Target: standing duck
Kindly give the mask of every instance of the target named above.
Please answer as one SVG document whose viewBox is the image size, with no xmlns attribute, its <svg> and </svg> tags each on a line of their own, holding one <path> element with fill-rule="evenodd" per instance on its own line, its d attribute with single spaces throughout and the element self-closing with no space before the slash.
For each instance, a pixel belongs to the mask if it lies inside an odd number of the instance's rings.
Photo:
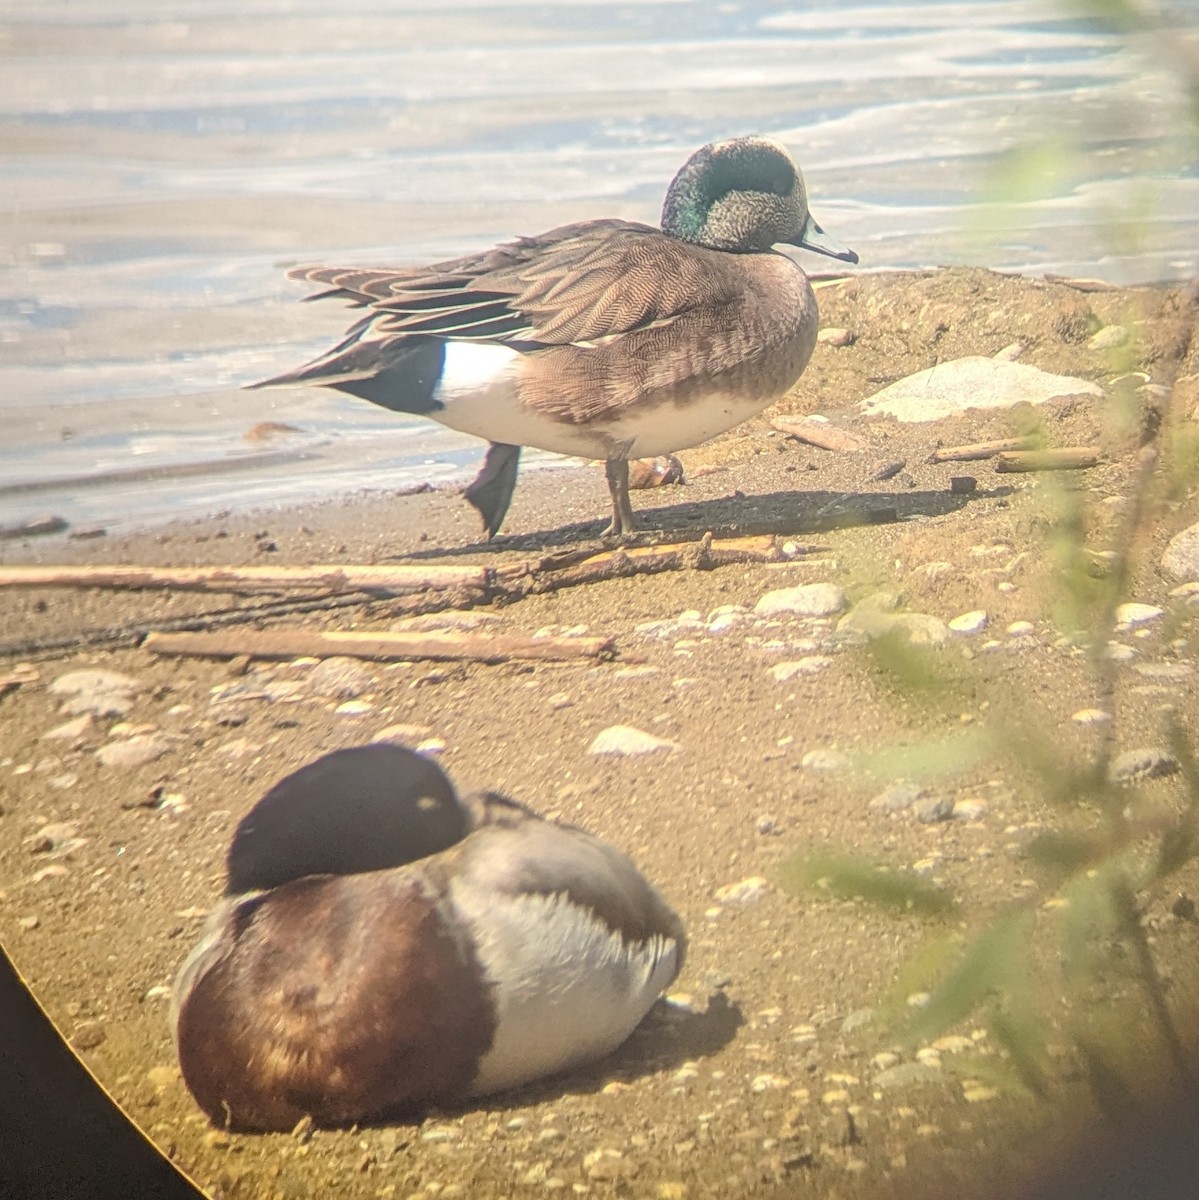
<svg viewBox="0 0 1199 1200">
<path fill-rule="evenodd" d="M 319 1125 L 341 1125 L 507 1089 L 603 1057 L 626 1039 L 681 968 L 686 939 L 679 919 L 623 853 L 580 829 L 543 820 L 527 808 L 492 792 L 460 798 L 438 765 L 402 747 L 380 743 L 333 752 L 280 780 L 237 826 L 228 854 L 226 896 L 217 906 L 175 982 L 171 1020 L 183 1078 L 202 1109 L 220 1127 L 287 1131 L 306 1117 Z"/>
<path fill-rule="evenodd" d="M 852 263 L 858 256 L 825 234 L 809 212 L 801 172 L 782 144 L 751 135 L 706 145 L 686 161 L 669 186 L 659 228 L 612 218 L 584 221 L 495 247 L 482 253 L 422 268 L 382 269 L 307 266 L 288 275 L 325 287 L 311 298 L 339 298 L 369 310 L 328 353 L 294 371 L 253 386 L 316 384 L 334 387 L 398 412 L 418 414 L 491 442 L 482 470 L 463 493 L 480 514 L 489 537 L 498 532 L 515 489 L 521 446 L 604 460 L 614 514 L 605 534 L 627 535 L 635 526 L 628 490 L 628 461 L 692 447 L 748 419 L 784 395 L 801 376 L 815 345 L 819 312 L 803 269 L 772 247 L 787 243 Z"/>
</svg>

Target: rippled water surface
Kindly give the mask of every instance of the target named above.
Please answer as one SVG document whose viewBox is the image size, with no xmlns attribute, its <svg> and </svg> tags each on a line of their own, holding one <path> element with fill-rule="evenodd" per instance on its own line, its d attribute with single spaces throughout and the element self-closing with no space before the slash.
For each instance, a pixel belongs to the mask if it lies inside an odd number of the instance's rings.
<svg viewBox="0 0 1199 1200">
<path fill-rule="evenodd" d="M 586 2 L 328 0 L 9 0 L 0 11 L 0 523 L 47 512 L 111 527 L 240 505 L 288 504 L 359 487 L 386 487 L 457 475 L 477 460 L 480 444 L 425 422 L 406 421 L 333 392 L 241 392 L 241 385 L 296 364 L 328 343 L 345 324 L 336 308 L 296 304 L 303 290 L 281 278 L 286 264 L 323 258 L 393 265 L 450 255 L 571 220 L 606 214 L 655 222 L 666 183 L 690 150 L 711 139 L 760 130 L 784 140 L 802 163 L 817 219 L 862 256 L 862 269 L 964 263 L 1130 281 L 1188 276 L 1197 269 L 1199 185 L 1168 44 L 1127 43 L 1049 0 L 972 0 L 940 3 Z M 296 427 L 246 439 L 262 420 Z M 1199 18 L 1194 0 L 1179 9 L 1189 22 Z"/>
</svg>

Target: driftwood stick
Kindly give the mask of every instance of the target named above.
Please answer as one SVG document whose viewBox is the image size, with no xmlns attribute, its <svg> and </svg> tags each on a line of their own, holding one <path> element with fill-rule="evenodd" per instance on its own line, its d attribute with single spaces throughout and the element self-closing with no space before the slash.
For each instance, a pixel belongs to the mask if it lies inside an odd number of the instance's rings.
<svg viewBox="0 0 1199 1200">
<path fill-rule="evenodd" d="M 609 656 L 616 648 L 612 637 L 531 637 L 520 635 L 443 631 L 398 633 L 385 631 L 317 631 L 302 629 L 277 629 L 182 633 L 150 633 L 142 643 L 144 648 L 160 655 L 232 658 L 244 655 L 256 659 L 286 660 L 304 656 L 318 657 L 345 656 L 383 661 L 428 659 L 500 662 L 515 658 L 554 661 Z"/>
<path fill-rule="evenodd" d="M 849 432 L 829 423 L 808 418 L 784 417 L 772 418 L 771 423 L 773 428 L 780 432 L 822 449 L 833 451 L 856 452 L 866 449 L 867 443 Z"/>
<path fill-rule="evenodd" d="M 21 565 L 0 567 L 0 587 L 96 587 L 116 589 L 169 589 L 229 592 L 250 592 L 325 589 L 332 592 L 357 591 L 391 594 L 464 587 L 486 587 L 489 571 L 482 566 L 410 565 L 350 565 L 330 564 L 298 567 L 280 566 L 147 567 L 133 566 L 55 566 Z"/>
<path fill-rule="evenodd" d="M 1072 447 L 1068 448 L 1002 453 L 996 459 L 995 468 L 997 472 L 1023 472 L 1068 469 L 1081 469 L 1097 466 L 1102 460 L 1102 451 L 1097 447 Z"/>
<path fill-rule="evenodd" d="M 933 451 L 928 461 L 935 464 L 958 461 L 971 461 L 987 459 L 1004 452 L 1029 450 L 1034 448 L 1036 442 L 1030 437 L 1016 437 L 950 447 L 939 448 Z"/>
</svg>

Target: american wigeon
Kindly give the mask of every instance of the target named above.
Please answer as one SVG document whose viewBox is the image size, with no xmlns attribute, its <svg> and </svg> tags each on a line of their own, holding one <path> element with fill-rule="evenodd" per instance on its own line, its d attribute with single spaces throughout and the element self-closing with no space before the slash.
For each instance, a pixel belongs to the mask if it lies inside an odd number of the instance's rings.
<svg viewBox="0 0 1199 1200">
<path fill-rule="evenodd" d="M 321 1125 L 338 1125 L 501 1090 L 602 1057 L 625 1040 L 680 970 L 686 941 L 680 920 L 622 852 L 579 829 L 544 820 L 525 807 L 491 792 L 460 798 L 437 764 L 398 746 L 383 743 L 336 751 L 280 780 L 238 825 L 228 852 L 226 897 L 218 904 L 176 980 L 171 1017 L 183 1078 L 201 1107 L 221 1127 L 288 1130 L 306 1116 Z"/>
<path fill-rule="evenodd" d="M 659 228 L 611 218 L 572 224 L 463 258 L 417 269 L 372 269 L 314 266 L 291 270 L 290 277 L 328 286 L 311 299 L 335 297 L 369 310 L 327 354 L 294 371 L 253 386 L 316 384 L 335 387 L 396 411 L 421 415 L 491 442 L 483 468 L 464 494 L 481 514 L 488 536 L 497 533 L 512 498 L 522 445 L 605 461 L 614 514 L 606 533 L 621 535 L 635 528 L 628 492 L 628 460 L 686 449 L 735 426 L 783 396 L 802 374 L 815 344 L 819 313 L 804 271 L 772 247 L 783 242 L 855 263 L 858 256 L 825 234 L 809 213 L 802 175 L 783 145 L 755 135 L 705 145 L 688 159 L 669 186 Z"/>
</svg>

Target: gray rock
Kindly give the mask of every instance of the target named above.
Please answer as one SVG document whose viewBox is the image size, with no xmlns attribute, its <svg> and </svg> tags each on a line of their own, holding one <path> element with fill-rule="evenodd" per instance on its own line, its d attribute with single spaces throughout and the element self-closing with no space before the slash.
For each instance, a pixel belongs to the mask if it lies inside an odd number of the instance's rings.
<svg viewBox="0 0 1199 1200">
<path fill-rule="evenodd" d="M 877 1015 L 876 1009 L 869 1007 L 851 1011 L 846 1015 L 841 1024 L 841 1030 L 842 1034 L 848 1034 L 873 1023 Z"/>
<path fill-rule="evenodd" d="M 954 802 L 949 797 L 931 797 L 916 802 L 912 807 L 913 814 L 919 822 L 929 824 L 942 822 L 950 819 L 954 814 Z"/>
<path fill-rule="evenodd" d="M 588 753 L 594 755 L 635 756 L 664 751 L 668 752 L 677 748 L 677 744 L 629 726 L 615 725 L 605 729 L 596 736 L 590 746 Z"/>
<path fill-rule="evenodd" d="M 1162 557 L 1162 568 L 1170 577 L 1181 582 L 1199 580 L 1199 522 L 1178 533 L 1170 540 Z"/>
<path fill-rule="evenodd" d="M 41 735 L 41 740 L 58 740 L 67 741 L 73 744 L 77 744 L 84 740 L 93 729 L 94 721 L 91 712 L 86 712 L 74 719 L 56 726 Z"/>
<path fill-rule="evenodd" d="M 1082 394 L 1103 396 L 1102 389 L 1096 384 L 1079 378 L 1049 374 L 1029 365 L 979 356 L 972 356 L 943 363 L 895 382 L 862 402 L 862 411 L 868 415 L 891 415 L 903 422 L 924 422 L 942 419 L 970 409 L 1005 408 L 1020 403 L 1041 404 L 1058 397 Z"/>
<path fill-rule="evenodd" d="M 72 716 L 87 713 L 101 717 L 127 715 L 132 707 L 134 696 L 145 687 L 139 680 L 116 672 L 97 669 L 85 669 L 61 675 L 51 683 L 49 690 L 52 694 L 65 697 L 61 710 Z"/>
<path fill-rule="evenodd" d="M 343 656 L 334 656 L 323 660 L 308 673 L 307 682 L 314 693 L 324 697 L 340 699 L 353 699 L 372 689 L 375 685 L 374 676 L 356 659 Z"/>
<path fill-rule="evenodd" d="M 141 766 L 157 759 L 167 752 L 169 746 L 165 739 L 153 734 L 146 734 L 107 743 L 96 752 L 96 758 L 102 765 L 129 769 Z"/>
<path fill-rule="evenodd" d="M 1128 782 L 1161 777 L 1176 773 L 1181 768 L 1178 760 L 1166 749 L 1159 747 L 1147 747 L 1124 752 L 1116 756 L 1110 764 L 1109 773 L 1112 780 L 1118 782 Z"/>
<path fill-rule="evenodd" d="M 777 682 L 786 682 L 798 676 L 814 675 L 832 665 L 833 660 L 830 656 L 816 655 L 811 655 L 795 661 L 787 661 L 776 664 L 771 668 L 770 674 Z"/>
<path fill-rule="evenodd" d="M 1186 662 L 1155 662 L 1134 664 L 1133 671 L 1137 674 L 1147 678 L 1162 680 L 1180 680 L 1189 678 L 1196 672 L 1193 664 Z"/>
<path fill-rule="evenodd" d="M 1123 326 L 1117 324 L 1107 326 L 1095 333 L 1089 340 L 1087 344 L 1089 349 L 1103 351 L 1115 349 L 1125 345 L 1129 340 L 1130 335 L 1128 330 Z"/>
<path fill-rule="evenodd" d="M 861 602 L 838 622 L 838 634 L 851 639 L 872 640 L 894 633 L 901 634 L 912 646 L 939 646 L 948 641 L 951 635 L 948 626 L 941 619 L 930 614 L 907 612 L 900 613 L 883 611 L 872 604 Z"/>
<path fill-rule="evenodd" d="M 754 611 L 758 616 L 769 616 L 783 614 L 818 617 L 831 615 L 841 611 L 845 604 L 844 590 L 837 585 L 829 583 L 814 583 L 771 591 L 763 595 L 756 604 Z"/>
<path fill-rule="evenodd" d="M 882 1090 L 896 1090 L 912 1086 L 942 1083 L 945 1078 L 943 1071 L 938 1067 L 922 1062 L 909 1062 L 890 1067 L 874 1075 L 873 1083 Z"/>
<path fill-rule="evenodd" d="M 805 753 L 801 760 L 801 766 L 808 770 L 837 771 L 847 768 L 850 764 L 849 760 L 846 755 L 835 749 L 814 749 Z"/>
<path fill-rule="evenodd" d="M 868 808 L 891 813 L 906 810 L 926 795 L 926 789 L 917 784 L 904 780 L 900 780 L 891 784 L 869 802 Z"/>
</svg>

